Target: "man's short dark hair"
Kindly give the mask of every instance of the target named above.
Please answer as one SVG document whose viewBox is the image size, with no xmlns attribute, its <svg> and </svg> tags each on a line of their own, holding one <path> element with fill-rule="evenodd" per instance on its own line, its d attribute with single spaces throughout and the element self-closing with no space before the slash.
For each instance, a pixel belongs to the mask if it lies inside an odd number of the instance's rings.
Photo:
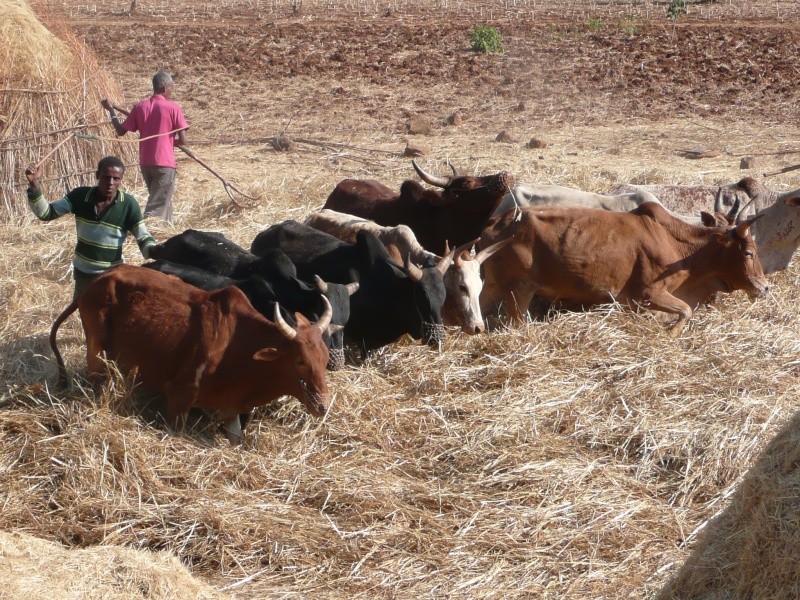
<svg viewBox="0 0 800 600">
<path fill-rule="evenodd" d="M 156 93 L 160 93 L 165 90 L 167 85 L 175 83 L 169 73 L 164 71 L 160 71 L 154 75 L 152 80 L 153 90 Z"/>
<path fill-rule="evenodd" d="M 98 164 L 97 171 L 97 177 L 99 177 L 105 168 L 116 168 L 120 169 L 124 174 L 125 170 L 125 166 L 122 160 L 115 156 L 108 156 L 101 159 Z"/>
</svg>

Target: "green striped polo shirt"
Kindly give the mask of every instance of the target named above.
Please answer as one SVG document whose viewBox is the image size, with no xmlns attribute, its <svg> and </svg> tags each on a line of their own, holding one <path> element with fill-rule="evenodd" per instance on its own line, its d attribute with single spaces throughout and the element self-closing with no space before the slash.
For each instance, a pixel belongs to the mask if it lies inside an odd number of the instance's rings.
<svg viewBox="0 0 800 600">
<path fill-rule="evenodd" d="M 134 236 L 144 257 L 149 258 L 149 248 L 157 243 L 149 233 L 144 223 L 139 205 L 133 196 L 119 191 L 115 200 L 101 217 L 96 214 L 95 205 L 92 199 L 96 187 L 77 187 L 57 201 L 48 203 L 40 192 L 33 197 L 28 197 L 30 209 L 39 220 L 50 221 L 72 212 L 76 219 L 77 238 L 73 266 L 78 271 L 92 275 L 102 273 L 110 267 L 123 262 L 122 248 L 128 233 Z"/>
</svg>

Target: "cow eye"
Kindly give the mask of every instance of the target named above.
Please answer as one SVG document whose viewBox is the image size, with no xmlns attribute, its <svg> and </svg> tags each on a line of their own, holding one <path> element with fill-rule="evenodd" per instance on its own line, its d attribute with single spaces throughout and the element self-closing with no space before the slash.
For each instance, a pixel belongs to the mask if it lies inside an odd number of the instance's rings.
<svg viewBox="0 0 800 600">
<path fill-rule="evenodd" d="M 752 258 L 753 256 L 753 252 L 751 251 L 745 251 L 745 256 L 749 258 Z"/>
<path fill-rule="evenodd" d="M 463 293 L 467 293 L 468 291 L 468 290 L 467 286 L 463 285 L 462 284 L 459 288 L 459 291 Z"/>
</svg>

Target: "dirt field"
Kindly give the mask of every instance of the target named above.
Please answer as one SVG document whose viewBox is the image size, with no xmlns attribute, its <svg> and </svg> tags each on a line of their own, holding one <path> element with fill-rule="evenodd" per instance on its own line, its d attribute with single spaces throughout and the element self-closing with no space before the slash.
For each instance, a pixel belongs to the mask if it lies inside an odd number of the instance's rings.
<svg viewBox="0 0 800 600">
<path fill-rule="evenodd" d="M 54 396 L 40 385 L 54 374 L 46 333 L 69 296 L 72 221 L 45 226 L 25 220 L 2 228 L 8 266 L 4 277 L 2 374 L 5 380 L 0 427 L 6 442 L 0 472 L 1 526 L 74 547 L 113 545 L 171 552 L 201 580 L 231 597 L 651 598 L 688 558 L 707 522 L 726 508 L 749 464 L 794 414 L 798 389 L 797 265 L 773 277 L 774 295 L 751 306 L 737 293 L 699 314 L 679 341 L 669 339 L 657 320 L 613 309 L 555 316 L 551 321 L 480 337 L 452 336 L 440 355 L 403 340 L 365 365 L 330 375 L 337 402 L 322 424 L 307 418 L 293 401 L 263 410 L 243 449 L 231 449 L 221 437 L 199 432 L 173 436 L 132 409 L 124 384 L 96 398 L 90 390 Z M 159 241 L 188 228 L 222 231 L 244 247 L 266 225 L 319 208 L 334 185 L 345 177 L 375 178 L 392 187 L 414 174 L 403 150 L 409 141 L 428 149 L 420 164 L 445 173 L 447 159 L 464 172 L 511 171 L 521 182 L 562 184 L 602 192 L 620 183 L 727 183 L 800 162 L 800 9 L 795 2 L 690 2 L 688 16 L 667 20 L 665 2 L 446 1 L 139 1 L 132 16 L 127 1 L 36 0 L 41 14 L 81 32 L 125 92 L 116 102 L 125 107 L 148 95 L 151 74 L 165 68 L 176 76 L 175 97 L 191 120 L 190 148 L 259 203 L 245 210 L 232 206 L 217 178 L 180 155 L 175 225 L 148 224 Z M 470 51 L 468 31 L 478 23 L 500 30 L 505 53 L 486 55 Z M 62 333 L 71 370 L 84 368 L 80 327 L 75 321 Z M 800 188 L 800 170 L 764 181 L 779 191 Z M 127 188 L 141 199 L 147 195 L 136 169 L 129 170 Z M 290 152 L 277 152 L 271 142 L 281 134 L 294 141 Z M 428 123 L 429 132 L 408 131 L 414 116 Z M 756 157 L 755 169 L 739 169 L 744 156 Z M 526 147 L 532 137 L 544 141 L 544 148 Z M 689 158 L 696 149 L 710 152 L 708 158 Z M 132 245 L 125 256 L 140 262 Z M 511 142 L 494 141 L 505 130 Z"/>
</svg>

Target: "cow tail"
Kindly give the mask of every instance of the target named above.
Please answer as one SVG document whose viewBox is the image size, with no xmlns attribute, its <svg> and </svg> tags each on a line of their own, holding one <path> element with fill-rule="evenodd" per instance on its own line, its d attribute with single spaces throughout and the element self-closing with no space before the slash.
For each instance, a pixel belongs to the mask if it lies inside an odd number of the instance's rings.
<svg viewBox="0 0 800 600">
<path fill-rule="evenodd" d="M 74 299 L 70 305 L 57 317 L 51 328 L 49 339 L 50 346 L 55 356 L 58 366 L 59 375 L 58 378 L 58 387 L 62 389 L 67 386 L 67 377 L 65 365 L 61 354 L 57 346 L 56 340 L 57 332 L 60 326 L 78 307 L 77 299 Z"/>
</svg>

